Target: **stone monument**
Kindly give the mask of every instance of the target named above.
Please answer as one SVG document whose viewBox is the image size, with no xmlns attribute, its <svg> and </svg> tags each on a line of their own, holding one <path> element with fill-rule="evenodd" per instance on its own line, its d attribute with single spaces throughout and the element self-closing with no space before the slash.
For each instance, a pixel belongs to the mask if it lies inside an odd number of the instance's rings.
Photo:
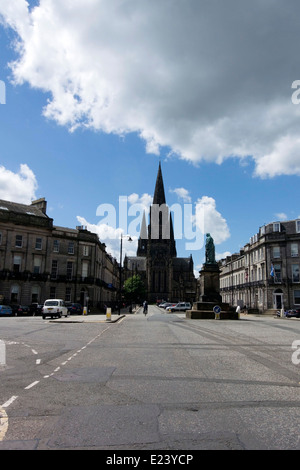
<svg viewBox="0 0 300 470">
<path fill-rule="evenodd" d="M 205 263 L 200 272 L 200 293 L 199 300 L 194 303 L 192 309 L 186 312 L 186 318 L 195 319 L 239 319 L 238 315 L 235 311 L 234 307 L 230 307 L 229 304 L 223 303 L 220 293 L 220 270 L 215 258 L 215 249 L 214 240 L 208 232 L 206 235 L 205 254 Z"/>
</svg>

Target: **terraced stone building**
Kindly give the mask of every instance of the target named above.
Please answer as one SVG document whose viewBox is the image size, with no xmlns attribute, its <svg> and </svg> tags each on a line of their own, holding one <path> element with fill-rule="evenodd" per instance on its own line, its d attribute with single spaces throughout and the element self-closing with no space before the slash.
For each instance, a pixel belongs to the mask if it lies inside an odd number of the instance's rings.
<svg viewBox="0 0 300 470">
<path fill-rule="evenodd" d="M 116 302 L 119 278 L 119 264 L 107 253 L 105 244 L 101 243 L 97 235 L 88 231 L 85 227 L 70 228 L 54 226 L 53 221 L 46 213 L 47 203 L 43 197 L 27 205 L 0 200 L 0 303 L 30 305 L 34 303 L 42 304 L 47 298 L 60 298 L 68 302 L 79 302 L 83 306 L 87 305 L 91 308 L 101 308 Z"/>
</svg>

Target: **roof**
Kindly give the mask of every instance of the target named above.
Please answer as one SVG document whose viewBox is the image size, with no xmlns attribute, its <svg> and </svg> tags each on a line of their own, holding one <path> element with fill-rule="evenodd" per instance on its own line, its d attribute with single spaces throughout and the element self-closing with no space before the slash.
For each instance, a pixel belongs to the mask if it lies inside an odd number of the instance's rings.
<svg viewBox="0 0 300 470">
<path fill-rule="evenodd" d="M 32 204 L 28 205 L 18 203 L 4 200 L 0 200 L 0 211 L 7 211 L 12 212 L 18 214 L 29 215 L 38 217 L 42 217 L 48 219 L 49 217 L 39 208 Z"/>
</svg>

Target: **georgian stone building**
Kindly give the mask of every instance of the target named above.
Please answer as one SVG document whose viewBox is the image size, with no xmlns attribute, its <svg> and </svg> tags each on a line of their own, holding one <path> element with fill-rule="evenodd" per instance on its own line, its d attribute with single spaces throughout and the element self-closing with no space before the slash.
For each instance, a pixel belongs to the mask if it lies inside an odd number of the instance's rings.
<svg viewBox="0 0 300 470">
<path fill-rule="evenodd" d="M 66 301 L 76 302 L 98 308 L 116 301 L 119 278 L 119 264 L 106 251 L 105 244 L 100 242 L 98 236 L 81 227 L 75 229 L 53 226 L 53 220 L 46 213 L 47 204 L 44 197 L 27 205 L 0 200 L 0 303 L 29 305 L 33 303 L 42 303 L 48 298 L 61 298 Z"/>
<path fill-rule="evenodd" d="M 255 234 L 239 253 L 228 257 L 220 262 L 221 273 L 220 278 L 220 289 L 223 301 L 235 305 L 246 306 L 257 311 L 264 312 L 284 308 L 300 308 L 300 279 L 299 275 L 300 259 L 300 219 L 270 223 L 260 227 L 259 232 Z"/>
<path fill-rule="evenodd" d="M 141 275 L 144 280 L 147 293 L 148 302 L 158 302 L 163 300 L 175 302 L 182 301 L 187 301 L 194 302 L 196 299 L 196 280 L 194 276 L 194 268 L 192 256 L 185 258 L 177 258 L 176 245 L 174 236 L 172 219 L 166 201 L 161 165 L 159 163 L 159 167 L 154 192 L 153 202 L 150 208 L 149 223 L 147 227 L 145 216 L 143 219 L 138 245 L 136 257 L 125 257 L 124 264 L 125 279 L 132 275 L 132 273 Z"/>
</svg>

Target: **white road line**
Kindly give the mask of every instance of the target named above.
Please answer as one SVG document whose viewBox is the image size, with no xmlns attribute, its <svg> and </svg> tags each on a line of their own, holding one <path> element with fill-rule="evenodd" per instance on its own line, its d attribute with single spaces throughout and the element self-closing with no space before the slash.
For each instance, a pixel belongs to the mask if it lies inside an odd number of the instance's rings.
<svg viewBox="0 0 300 470">
<path fill-rule="evenodd" d="M 6 408 L 10 406 L 18 397 L 19 396 L 12 396 L 9 400 L 2 405 L 2 408 Z"/>
<path fill-rule="evenodd" d="M 26 387 L 25 386 L 25 390 L 27 390 L 33 387 L 40 382 L 38 381 L 36 381 L 34 382 Z"/>
</svg>

